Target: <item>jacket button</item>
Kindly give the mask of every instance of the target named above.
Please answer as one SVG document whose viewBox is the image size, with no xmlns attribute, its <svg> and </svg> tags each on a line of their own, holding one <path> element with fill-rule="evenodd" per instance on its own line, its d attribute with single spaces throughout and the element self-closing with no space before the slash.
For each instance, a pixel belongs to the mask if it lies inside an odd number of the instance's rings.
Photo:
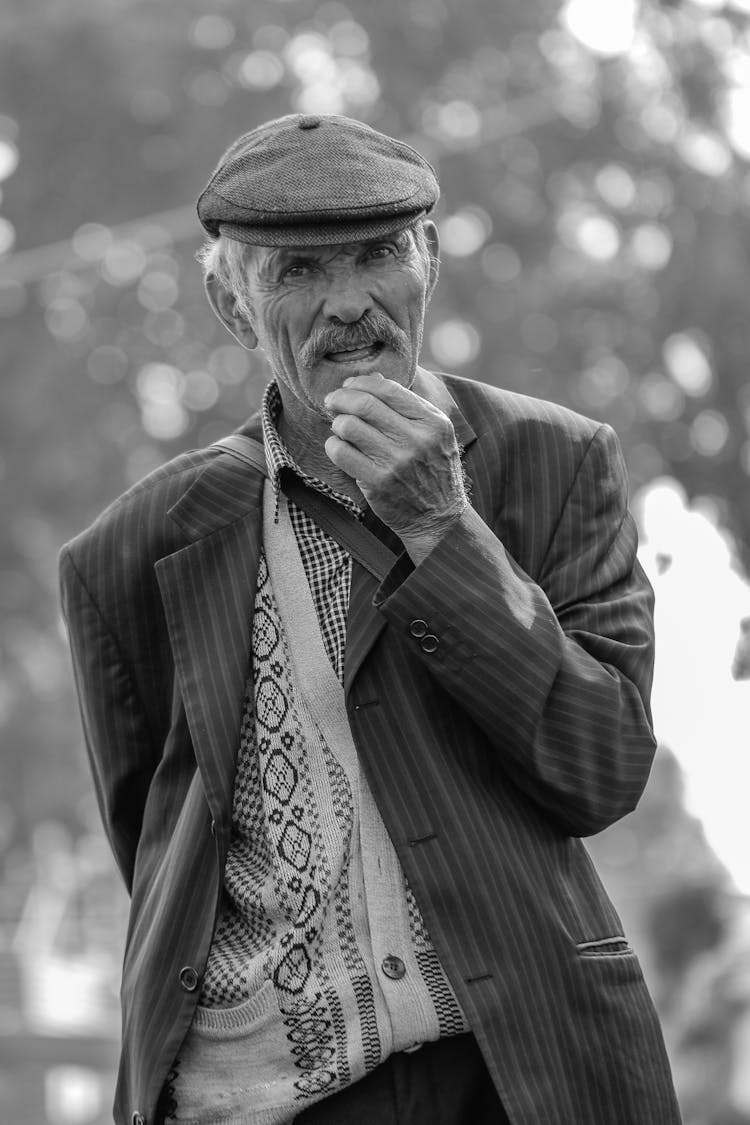
<svg viewBox="0 0 750 1125">
<path fill-rule="evenodd" d="M 437 637 L 432 634 L 427 634 L 422 638 L 420 645 L 421 649 L 426 653 L 434 653 L 439 646 L 439 641 Z"/>
<path fill-rule="evenodd" d="M 137 1110 L 132 1113 L 131 1118 L 132 1125 L 146 1125 L 146 1118 Z"/>
<path fill-rule="evenodd" d="M 424 638 L 428 631 L 428 626 L 425 620 L 417 619 L 412 621 L 409 628 L 410 634 L 417 639 Z"/>
<path fill-rule="evenodd" d="M 188 992 L 192 992 L 197 988 L 199 977 L 197 971 L 191 966 L 186 966 L 181 969 L 179 976 L 180 984 L 183 989 Z"/>
<path fill-rule="evenodd" d="M 405 976 L 406 970 L 404 963 L 401 958 L 393 955 L 389 955 L 383 959 L 381 966 L 382 970 L 386 977 L 393 980 L 397 980 L 401 979 Z"/>
</svg>

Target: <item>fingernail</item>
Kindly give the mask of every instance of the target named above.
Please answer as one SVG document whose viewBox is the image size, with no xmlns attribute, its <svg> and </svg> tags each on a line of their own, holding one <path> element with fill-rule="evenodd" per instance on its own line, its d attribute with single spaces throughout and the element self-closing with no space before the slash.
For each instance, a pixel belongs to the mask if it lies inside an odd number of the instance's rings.
<svg viewBox="0 0 750 1125">
<path fill-rule="evenodd" d="M 351 377 L 348 377 L 344 380 L 342 385 L 345 386 L 349 385 L 353 381 L 354 377 L 349 376 Z"/>
</svg>

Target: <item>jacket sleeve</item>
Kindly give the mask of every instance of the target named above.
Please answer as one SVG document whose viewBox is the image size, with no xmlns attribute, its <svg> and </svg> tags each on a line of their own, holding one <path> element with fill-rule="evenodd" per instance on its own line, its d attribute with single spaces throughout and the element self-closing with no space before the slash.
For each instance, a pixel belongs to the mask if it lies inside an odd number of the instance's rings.
<svg viewBox="0 0 750 1125">
<path fill-rule="evenodd" d="M 424 622 L 437 644 L 413 637 L 413 650 L 456 702 L 484 732 L 502 770 L 569 835 L 583 836 L 599 831 L 633 809 L 646 785 L 655 747 L 648 707 L 653 668 L 653 594 L 636 557 L 637 533 L 627 507 L 627 477 L 616 436 L 609 426 L 600 426 L 584 452 L 561 512 L 549 513 L 551 531 L 546 555 L 535 581 L 521 569 L 489 526 L 471 508 L 417 567 L 399 562 L 376 594 L 376 604 L 402 635 L 411 636 L 411 622 Z"/>
<path fill-rule="evenodd" d="M 147 793 L 158 759 L 149 737 L 145 714 L 132 673 L 114 636 L 76 568 L 69 548 L 64 548 L 60 557 L 61 604 L 67 630 L 84 734 L 101 815 L 108 838 L 128 891 L 132 889 L 133 871 Z"/>
</svg>

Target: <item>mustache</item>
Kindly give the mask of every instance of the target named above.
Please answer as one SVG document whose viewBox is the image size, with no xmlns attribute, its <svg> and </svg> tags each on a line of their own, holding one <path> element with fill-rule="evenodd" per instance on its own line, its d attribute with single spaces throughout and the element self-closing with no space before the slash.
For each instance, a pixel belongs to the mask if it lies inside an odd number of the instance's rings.
<svg viewBox="0 0 750 1125">
<path fill-rule="evenodd" d="M 409 355 L 410 342 L 407 334 L 383 312 L 367 313 L 355 323 L 344 325 L 329 325 L 316 329 L 300 349 L 298 356 L 299 363 L 306 368 L 311 368 L 328 353 L 365 347 L 377 343 L 381 343 L 391 348 L 398 354 L 405 357 Z"/>
</svg>

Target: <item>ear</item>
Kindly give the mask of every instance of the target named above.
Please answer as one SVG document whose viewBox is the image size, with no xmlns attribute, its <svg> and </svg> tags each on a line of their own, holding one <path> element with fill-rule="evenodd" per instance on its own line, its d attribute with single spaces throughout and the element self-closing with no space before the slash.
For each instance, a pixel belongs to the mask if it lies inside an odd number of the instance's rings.
<svg viewBox="0 0 750 1125">
<path fill-rule="evenodd" d="M 235 296 L 225 288 L 213 273 L 208 273 L 203 281 L 208 301 L 219 319 L 242 346 L 249 350 L 256 348 L 258 344 L 258 339 L 252 324 L 239 310 Z"/>
<path fill-rule="evenodd" d="M 429 253 L 429 272 L 427 297 L 428 303 L 438 279 L 439 273 L 439 251 L 440 247 L 438 230 L 434 222 L 428 219 L 423 221 L 423 228 Z"/>
</svg>

